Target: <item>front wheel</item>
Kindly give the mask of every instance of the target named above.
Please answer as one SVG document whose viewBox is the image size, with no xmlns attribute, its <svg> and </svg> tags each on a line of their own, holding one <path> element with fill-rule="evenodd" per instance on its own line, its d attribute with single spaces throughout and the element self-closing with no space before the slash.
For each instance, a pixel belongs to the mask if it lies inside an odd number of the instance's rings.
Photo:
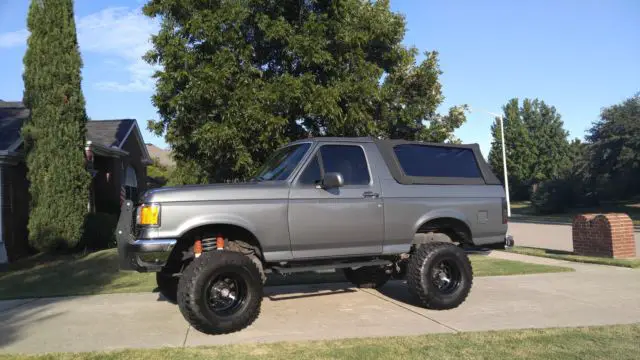
<svg viewBox="0 0 640 360">
<path fill-rule="evenodd" d="M 407 282 L 410 292 L 419 299 L 425 308 L 442 310 L 455 308 L 460 305 L 467 297 L 471 289 L 473 278 L 472 266 L 468 257 L 462 249 L 452 243 L 429 243 L 419 246 L 411 257 L 407 269 Z"/>
<path fill-rule="evenodd" d="M 208 334 L 221 334 L 233 332 L 243 329 L 253 323 L 259 315 L 263 294 L 263 288 L 261 274 L 254 261 L 241 253 L 224 250 L 217 250 L 204 253 L 187 267 L 181 276 L 178 286 L 178 305 L 184 317 L 196 330 Z"/>
</svg>

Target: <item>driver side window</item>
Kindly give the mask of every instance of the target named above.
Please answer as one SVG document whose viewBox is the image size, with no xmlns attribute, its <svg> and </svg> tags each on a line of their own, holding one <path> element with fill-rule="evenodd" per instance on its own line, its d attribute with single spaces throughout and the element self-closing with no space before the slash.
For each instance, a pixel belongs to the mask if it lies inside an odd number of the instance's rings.
<svg viewBox="0 0 640 360">
<path fill-rule="evenodd" d="M 300 177 L 299 183 L 303 185 L 312 185 L 319 184 L 324 173 L 329 172 L 337 172 L 341 174 L 344 180 L 344 185 L 366 185 L 370 183 L 370 179 L 368 166 L 364 152 L 361 147 L 350 145 L 323 145 L 315 155 L 303 172 Z M 317 154 L 321 154 L 322 164 L 320 164 L 320 158 Z"/>
</svg>

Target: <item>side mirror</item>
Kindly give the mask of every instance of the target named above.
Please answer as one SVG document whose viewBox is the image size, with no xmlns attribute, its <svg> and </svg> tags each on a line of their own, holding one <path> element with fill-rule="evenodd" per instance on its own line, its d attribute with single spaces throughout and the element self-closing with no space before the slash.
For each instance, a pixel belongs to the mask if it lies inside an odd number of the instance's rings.
<svg viewBox="0 0 640 360">
<path fill-rule="evenodd" d="M 324 188 L 333 188 L 340 187 L 344 185 L 344 181 L 343 178 L 341 174 L 336 172 L 330 172 L 325 174 L 324 178 L 322 179 L 321 186 Z"/>
</svg>

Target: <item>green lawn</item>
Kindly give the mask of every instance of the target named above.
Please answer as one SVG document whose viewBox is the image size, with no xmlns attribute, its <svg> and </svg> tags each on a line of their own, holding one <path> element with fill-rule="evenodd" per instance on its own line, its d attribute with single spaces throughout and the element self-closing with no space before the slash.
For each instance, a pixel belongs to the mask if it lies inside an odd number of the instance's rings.
<svg viewBox="0 0 640 360">
<path fill-rule="evenodd" d="M 570 209 L 568 212 L 560 214 L 540 215 L 536 214 L 530 202 L 515 202 L 511 203 L 512 214 L 514 220 L 542 222 L 572 223 L 574 217 L 579 214 L 590 213 L 625 213 L 630 216 L 634 225 L 640 226 L 640 203 L 635 202 L 619 202 L 603 204 L 599 207 L 589 208 L 580 208 Z"/>
<path fill-rule="evenodd" d="M 107 293 L 152 292 L 156 288 L 154 274 L 125 271 L 119 271 L 116 250 L 110 249 L 89 254 L 85 256 L 73 255 L 50 257 L 37 256 L 11 265 L 9 271 L 0 273 L 0 299 L 102 294 Z M 572 271 L 568 268 L 533 264 L 489 258 L 481 255 L 471 255 L 475 276 L 507 275 Z M 311 273 L 292 275 L 284 277 L 274 275 L 269 278 L 267 285 L 278 285 L 345 281 L 340 271 L 321 274 Z"/>
<path fill-rule="evenodd" d="M 600 257 L 596 257 L 576 255 L 570 252 L 526 247 L 520 247 L 516 246 L 505 251 L 507 251 L 527 255 L 537 256 L 557 259 L 577 262 L 616 266 L 632 268 L 640 268 L 640 259 L 617 259 Z"/>
<path fill-rule="evenodd" d="M 213 347 L 173 348 L 68 354 L 51 354 L 36 356 L 0 355 L 1 360 L 40 359 L 56 359 L 67 360 L 90 359 L 114 359 L 133 360 L 154 359 L 189 360 L 206 359 L 229 360 L 262 359 L 277 360 L 304 359 L 308 360 L 323 359 L 392 359 L 415 360 L 435 359 L 439 360 L 454 359 L 535 359 L 543 360 L 563 359 L 614 359 L 619 360 L 638 359 L 640 352 L 640 324 L 612 326 L 509 331 L 471 332 L 452 334 L 439 334 L 405 337 L 374 338 L 288 343 L 230 345 Z"/>
</svg>

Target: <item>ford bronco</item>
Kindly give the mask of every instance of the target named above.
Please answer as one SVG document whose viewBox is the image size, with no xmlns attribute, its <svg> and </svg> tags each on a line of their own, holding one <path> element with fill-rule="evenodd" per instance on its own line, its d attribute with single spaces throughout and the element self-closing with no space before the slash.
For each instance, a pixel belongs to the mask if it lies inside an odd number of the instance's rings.
<svg viewBox="0 0 640 360">
<path fill-rule="evenodd" d="M 298 140 L 277 150 L 248 182 L 160 188 L 147 191 L 136 204 L 128 200 L 123 204 L 116 233 L 121 270 L 155 272 L 159 290 L 164 297 L 177 304 L 184 317 L 196 329 L 209 335 L 238 331 L 252 324 L 260 312 L 264 284 L 269 273 L 279 274 L 336 269 L 343 271 L 346 279 L 358 287 L 380 288 L 391 278 L 406 279 L 408 289 L 425 308 L 450 309 L 462 304 L 471 290 L 473 273 L 465 248 L 511 246 L 512 239 L 507 236 L 507 213 L 504 189 L 483 158 L 478 145 L 436 144 L 412 141 L 365 138 L 319 138 Z"/>
</svg>

